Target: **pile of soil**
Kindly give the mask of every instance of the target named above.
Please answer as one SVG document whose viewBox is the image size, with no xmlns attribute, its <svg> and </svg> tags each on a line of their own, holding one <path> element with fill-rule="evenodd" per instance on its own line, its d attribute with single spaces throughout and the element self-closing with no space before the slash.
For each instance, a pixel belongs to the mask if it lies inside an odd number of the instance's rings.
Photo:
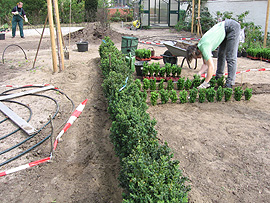
<svg viewBox="0 0 270 203">
<path fill-rule="evenodd" d="M 79 42 L 86 41 L 91 44 L 100 44 L 102 39 L 104 39 L 104 36 L 109 36 L 112 40 L 113 38 L 114 43 L 118 43 L 121 42 L 122 36 L 118 33 L 114 31 L 108 27 L 103 27 L 98 23 L 89 23 L 81 30 L 71 33 L 71 42 L 75 42 L 75 43 Z M 70 36 L 66 35 L 64 40 L 68 40 Z"/>
</svg>

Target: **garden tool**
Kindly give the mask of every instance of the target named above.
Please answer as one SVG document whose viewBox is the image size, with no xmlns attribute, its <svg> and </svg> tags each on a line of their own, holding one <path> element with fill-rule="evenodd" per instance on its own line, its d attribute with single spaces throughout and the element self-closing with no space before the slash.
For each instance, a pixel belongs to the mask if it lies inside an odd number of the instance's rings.
<svg viewBox="0 0 270 203">
<path fill-rule="evenodd" d="M 18 13 L 17 15 L 18 15 L 26 22 L 31 26 L 33 27 L 33 26 L 28 20 L 25 16 L 25 18 Z M 40 35 L 42 34 L 37 30 L 34 28 Z"/>
</svg>

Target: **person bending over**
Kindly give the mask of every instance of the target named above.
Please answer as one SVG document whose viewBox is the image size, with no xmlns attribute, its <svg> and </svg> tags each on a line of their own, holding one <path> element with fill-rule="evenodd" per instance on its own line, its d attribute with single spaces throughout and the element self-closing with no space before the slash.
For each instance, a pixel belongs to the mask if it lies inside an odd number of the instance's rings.
<svg viewBox="0 0 270 203">
<path fill-rule="evenodd" d="M 226 80 L 225 87 L 231 88 L 235 84 L 235 80 L 237 67 L 237 53 L 239 41 L 240 32 L 241 28 L 239 23 L 231 19 L 225 19 L 227 20 L 218 23 L 205 33 L 201 39 L 198 44 L 189 46 L 187 49 L 187 59 L 189 63 L 194 59 L 201 58 L 203 59 L 203 64 L 198 74 L 200 75 L 207 72 L 206 80 L 197 88 L 206 88 L 210 87 L 209 81 L 212 77 L 214 73 L 214 65 L 212 55 L 212 51 L 219 47 L 218 52 L 217 66 L 216 75 L 216 79 L 220 78 L 224 75 L 225 63 L 225 59 L 227 63 L 228 72 L 228 76 Z"/>
</svg>

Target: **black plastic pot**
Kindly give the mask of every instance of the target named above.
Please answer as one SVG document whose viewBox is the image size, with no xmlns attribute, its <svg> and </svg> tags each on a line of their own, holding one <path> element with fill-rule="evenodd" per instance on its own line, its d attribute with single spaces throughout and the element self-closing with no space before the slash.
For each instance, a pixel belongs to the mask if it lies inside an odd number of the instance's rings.
<svg viewBox="0 0 270 203">
<path fill-rule="evenodd" d="M 78 44 L 77 42 L 78 52 L 84 52 L 88 51 L 88 42 L 79 42 Z"/>
<path fill-rule="evenodd" d="M 240 54 L 244 57 L 247 57 L 247 52 L 246 51 L 242 51 L 242 54 Z"/>
<path fill-rule="evenodd" d="M 135 63 L 135 68 L 137 76 L 143 76 L 143 72 L 142 71 L 144 62 L 146 63 L 148 62 L 143 61 L 138 61 L 136 62 Z"/>
<path fill-rule="evenodd" d="M 5 40 L 5 33 L 0 33 L 0 40 Z"/>
<path fill-rule="evenodd" d="M 242 52 L 240 51 L 237 52 L 237 57 L 241 57 L 242 56 Z"/>
</svg>

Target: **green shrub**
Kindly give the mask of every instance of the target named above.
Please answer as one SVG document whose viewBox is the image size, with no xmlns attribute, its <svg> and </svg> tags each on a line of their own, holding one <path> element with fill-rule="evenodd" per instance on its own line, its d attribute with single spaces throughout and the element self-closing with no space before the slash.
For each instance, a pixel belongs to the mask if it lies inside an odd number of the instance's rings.
<svg viewBox="0 0 270 203">
<path fill-rule="evenodd" d="M 211 88 L 206 89 L 206 99 L 210 102 L 214 102 L 215 97 L 216 93 L 216 90 L 215 92 L 214 87 L 209 87 Z"/>
<path fill-rule="evenodd" d="M 179 93 L 179 99 L 181 104 L 187 103 L 187 91 L 185 90 L 181 91 Z"/>
<path fill-rule="evenodd" d="M 151 92 L 151 96 L 150 99 L 151 103 L 153 106 L 157 105 L 157 101 L 159 97 L 159 94 L 155 91 L 153 92 Z"/>
<path fill-rule="evenodd" d="M 169 95 L 170 99 L 171 99 L 172 103 L 176 103 L 176 102 L 178 99 L 177 94 L 175 90 L 172 90 Z"/>
<path fill-rule="evenodd" d="M 135 83 L 138 87 L 140 91 L 141 89 L 141 83 L 140 79 L 136 79 L 135 82 Z"/>
<path fill-rule="evenodd" d="M 155 71 L 155 65 L 154 64 L 150 64 L 149 67 L 149 72 L 151 77 L 152 77 Z"/>
<path fill-rule="evenodd" d="M 177 76 L 180 77 L 181 76 L 182 68 L 183 67 L 177 66 Z"/>
<path fill-rule="evenodd" d="M 226 102 L 230 100 L 233 92 L 232 88 L 224 88 L 225 102 Z"/>
<path fill-rule="evenodd" d="M 172 73 L 172 77 L 175 77 L 177 73 L 177 65 L 175 64 L 174 63 L 171 67 Z"/>
<path fill-rule="evenodd" d="M 184 85 L 185 89 L 188 90 L 190 89 L 192 85 L 192 81 L 188 78 L 187 78 Z"/>
<path fill-rule="evenodd" d="M 245 100 L 250 100 L 250 99 L 252 96 L 252 88 L 246 88 L 244 92 L 245 98 Z"/>
<path fill-rule="evenodd" d="M 194 103 L 196 100 L 198 93 L 198 92 L 197 88 L 193 87 L 194 88 L 190 89 L 189 94 L 189 101 L 190 103 Z"/>
<path fill-rule="evenodd" d="M 150 87 L 150 81 L 146 78 L 144 78 L 143 81 L 143 88 L 144 90 L 148 90 Z"/>
<path fill-rule="evenodd" d="M 206 89 L 202 88 L 200 89 L 199 90 L 199 103 L 201 103 L 205 102 L 206 96 Z"/>
<path fill-rule="evenodd" d="M 236 87 L 234 90 L 234 98 L 236 101 L 240 101 L 242 97 L 243 93 L 242 87 Z"/>
<path fill-rule="evenodd" d="M 201 82 L 200 84 L 201 80 L 200 82 L 200 75 L 199 77 L 196 73 L 193 77 L 195 78 L 192 80 L 192 86 L 196 88 L 199 86 L 200 86 Z"/>
<path fill-rule="evenodd" d="M 160 70 L 160 76 L 163 77 L 164 77 L 166 72 L 166 68 L 165 67 L 161 67 Z"/>
<path fill-rule="evenodd" d="M 221 102 L 224 95 L 224 91 L 222 87 L 223 86 L 219 86 L 216 93 L 216 100 L 220 102 L 220 100 Z"/>
<path fill-rule="evenodd" d="M 219 88 L 220 86 L 223 87 L 224 86 L 225 78 L 223 75 L 222 77 L 217 79 L 217 84 Z"/>
<path fill-rule="evenodd" d="M 160 90 L 164 89 L 164 81 L 166 80 L 162 79 L 161 79 L 158 85 L 158 89 Z"/>
<path fill-rule="evenodd" d="M 174 89 L 174 85 L 172 79 L 170 79 L 167 83 L 167 90 L 173 90 Z"/>
<path fill-rule="evenodd" d="M 172 68 L 170 63 L 166 63 L 165 66 L 166 73 L 166 77 L 170 77 L 171 71 L 172 73 Z"/>
<path fill-rule="evenodd" d="M 215 87 L 217 83 L 217 79 L 216 81 L 215 76 L 214 76 L 210 79 L 209 84 L 212 86 L 210 87 Z"/>
<path fill-rule="evenodd" d="M 146 90 L 142 92 L 140 89 L 139 81 L 135 81 L 131 80 L 133 72 L 125 70 L 126 66 L 125 60 L 117 49 L 114 49 L 106 44 L 99 47 L 102 56 L 101 61 L 101 68 L 104 75 L 103 90 L 108 102 L 108 111 L 112 121 L 110 139 L 114 146 L 116 155 L 119 157 L 121 166 L 119 178 L 120 184 L 124 191 L 123 196 L 123 202 L 170 202 L 174 203 L 183 202 L 188 202 L 187 198 L 190 187 L 185 185 L 187 178 L 183 176 L 181 170 L 179 170 L 179 162 L 172 160 L 173 156 L 170 149 L 167 144 L 163 145 L 159 144 L 157 137 L 157 132 L 155 129 L 156 121 L 150 119 L 150 115 L 146 112 L 148 105 L 146 104 L 147 94 Z M 156 105 L 159 94 L 155 91 L 151 93 L 150 101 L 152 105 Z M 150 80 L 143 80 L 143 89 L 148 89 L 150 85 Z M 118 90 L 126 84 L 126 87 L 121 91 Z M 111 63 L 107 61 L 111 55 Z"/>
<path fill-rule="evenodd" d="M 149 67 L 148 63 L 144 62 L 143 65 L 143 70 L 142 71 L 144 76 L 147 76 L 149 72 Z"/>
<path fill-rule="evenodd" d="M 177 89 L 179 90 L 183 90 L 184 88 L 185 82 L 185 78 L 179 78 L 177 82 Z"/>
<path fill-rule="evenodd" d="M 166 104 L 169 100 L 169 95 L 168 90 L 165 90 L 163 89 L 159 91 L 162 104 Z"/>
<path fill-rule="evenodd" d="M 156 90 L 156 77 L 153 81 L 153 79 L 150 80 L 150 90 L 153 90 L 151 91 Z"/>
</svg>

